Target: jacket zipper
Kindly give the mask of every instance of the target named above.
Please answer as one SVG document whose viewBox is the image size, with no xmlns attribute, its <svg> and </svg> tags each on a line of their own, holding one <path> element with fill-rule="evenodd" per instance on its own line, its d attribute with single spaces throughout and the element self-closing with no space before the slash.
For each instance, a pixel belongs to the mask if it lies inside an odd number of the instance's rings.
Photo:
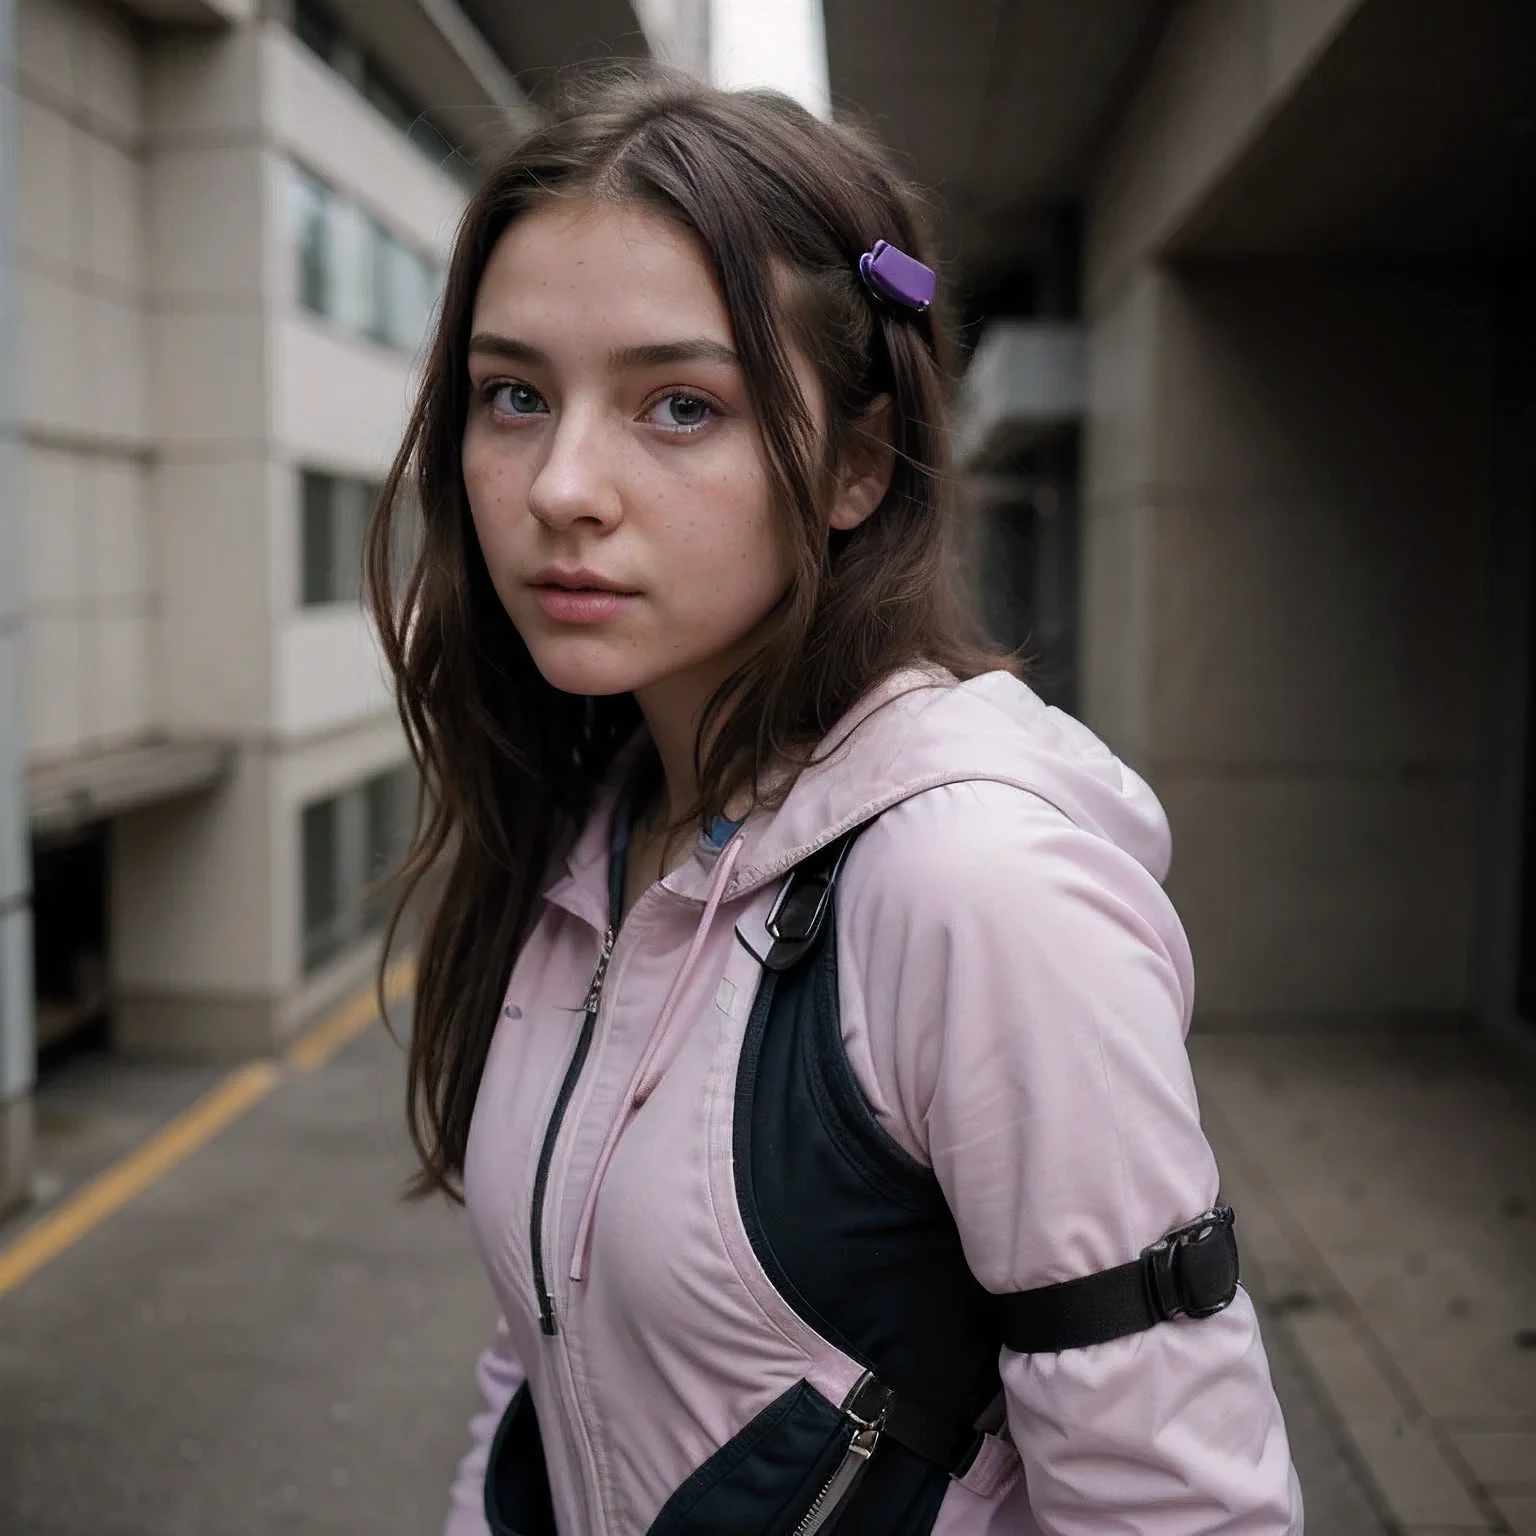
<svg viewBox="0 0 1536 1536">
<path fill-rule="evenodd" d="M 845 1401 L 844 1412 L 854 1431 L 843 1458 L 794 1530 L 791 1536 L 814 1536 L 835 1516 L 852 1493 L 863 1471 L 878 1446 L 884 1423 L 883 1416 L 873 1421 L 864 1420 L 847 1405 L 856 1400 L 868 1377 L 858 1383 Z"/>
<path fill-rule="evenodd" d="M 598 962 L 585 1002 L 582 1025 L 543 1138 L 534 1184 L 530 1228 L 530 1249 L 541 1332 L 549 1337 L 557 1334 L 558 1328 L 554 1305 L 547 1282 L 544 1262 L 542 1220 L 553 1154 L 563 1120 L 590 1049 L 604 982 L 616 939 L 616 927 L 611 921 L 605 930 Z"/>
</svg>

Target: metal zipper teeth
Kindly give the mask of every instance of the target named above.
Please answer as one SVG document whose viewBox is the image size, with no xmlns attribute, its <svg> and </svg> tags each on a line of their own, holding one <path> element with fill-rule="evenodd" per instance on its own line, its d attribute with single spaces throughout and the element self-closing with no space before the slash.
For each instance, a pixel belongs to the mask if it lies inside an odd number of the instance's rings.
<svg viewBox="0 0 1536 1536">
<path fill-rule="evenodd" d="M 855 1410 L 855 1405 L 863 1402 L 867 1389 L 880 1386 L 867 1370 L 854 1385 L 843 1401 L 842 1412 L 854 1430 L 843 1458 L 794 1530 L 791 1536 L 812 1536 L 834 1517 L 853 1490 L 863 1469 L 877 1448 L 884 1426 L 889 1393 L 882 1390 L 876 1398 L 881 1407 L 875 1416 L 867 1416 Z"/>
<path fill-rule="evenodd" d="M 544 1267 L 542 1219 L 553 1155 L 562 1123 L 591 1046 L 604 980 L 617 935 L 611 923 L 605 931 L 599 959 L 585 1003 L 582 1025 L 543 1138 L 534 1183 L 530 1224 L 530 1251 L 541 1332 L 547 1336 L 557 1335 L 558 1325 Z"/>
<path fill-rule="evenodd" d="M 813 1536 L 837 1513 L 839 1508 L 852 1491 L 863 1468 L 875 1451 L 881 1432 L 878 1426 L 857 1426 L 844 1457 L 794 1531 L 793 1536 Z"/>
</svg>

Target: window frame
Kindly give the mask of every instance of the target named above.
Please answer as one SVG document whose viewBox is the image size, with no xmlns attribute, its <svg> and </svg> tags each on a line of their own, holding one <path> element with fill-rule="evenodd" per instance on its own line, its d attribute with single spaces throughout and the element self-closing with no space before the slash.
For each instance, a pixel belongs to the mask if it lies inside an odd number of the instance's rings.
<svg viewBox="0 0 1536 1536">
<path fill-rule="evenodd" d="M 300 960 L 306 978 L 382 931 L 389 915 L 390 895 L 386 877 L 397 867 L 407 848 L 414 825 L 415 776 L 409 762 L 393 764 L 302 804 L 297 817 L 300 871 Z"/>
</svg>

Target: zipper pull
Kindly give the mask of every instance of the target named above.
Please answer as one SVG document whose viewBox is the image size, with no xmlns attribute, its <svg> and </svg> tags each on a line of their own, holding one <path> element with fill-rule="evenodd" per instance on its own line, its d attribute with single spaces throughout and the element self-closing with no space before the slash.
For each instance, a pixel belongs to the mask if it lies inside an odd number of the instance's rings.
<svg viewBox="0 0 1536 1536">
<path fill-rule="evenodd" d="M 836 1516 L 854 1491 L 867 1464 L 879 1445 L 892 1393 L 867 1371 L 855 1385 L 842 1405 L 844 1416 L 854 1429 L 841 1461 L 795 1528 L 792 1536 L 814 1536 Z"/>
<path fill-rule="evenodd" d="M 584 1005 L 585 1012 L 590 1015 L 595 1015 L 598 1009 L 608 966 L 615 946 L 616 930 L 611 923 L 605 930 L 597 966 Z"/>
</svg>

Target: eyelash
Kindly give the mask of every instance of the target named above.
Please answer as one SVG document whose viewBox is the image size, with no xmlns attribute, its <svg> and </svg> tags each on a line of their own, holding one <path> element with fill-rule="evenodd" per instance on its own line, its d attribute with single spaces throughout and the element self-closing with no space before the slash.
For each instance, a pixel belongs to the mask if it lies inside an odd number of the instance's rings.
<svg viewBox="0 0 1536 1536">
<path fill-rule="evenodd" d="M 697 433 L 722 414 L 720 407 L 701 393 L 682 389 L 670 389 L 656 397 L 647 408 L 646 415 L 666 400 L 684 400 L 704 407 L 708 414 L 695 424 L 667 426 L 661 429 L 674 436 L 689 436 Z M 496 397 L 506 391 L 525 390 L 539 399 L 548 408 L 541 394 L 532 386 L 520 381 L 486 381 L 479 391 L 482 402 L 503 420 L 525 419 L 545 413 L 534 411 L 522 412 L 497 410 L 495 404 Z"/>
</svg>

